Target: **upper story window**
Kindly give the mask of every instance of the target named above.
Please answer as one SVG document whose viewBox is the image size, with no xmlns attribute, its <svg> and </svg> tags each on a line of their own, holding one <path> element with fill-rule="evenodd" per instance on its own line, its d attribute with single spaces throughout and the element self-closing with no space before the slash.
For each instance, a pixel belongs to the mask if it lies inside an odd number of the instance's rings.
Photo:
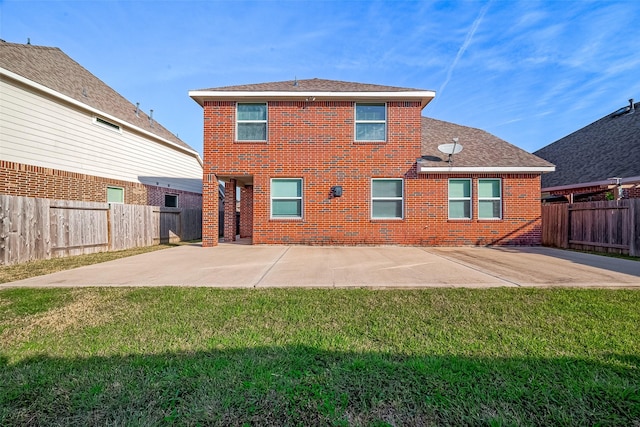
<svg viewBox="0 0 640 427">
<path fill-rule="evenodd" d="M 371 215 L 373 219 L 403 219 L 403 180 L 392 178 L 371 179 L 371 192 L 372 206 Z"/>
<path fill-rule="evenodd" d="M 355 110 L 355 141 L 386 141 L 386 103 L 356 103 Z"/>
<path fill-rule="evenodd" d="M 449 179 L 448 187 L 449 215 L 449 219 L 471 219 L 471 179 Z"/>
<path fill-rule="evenodd" d="M 237 103 L 237 110 L 236 141 L 267 141 L 267 103 Z"/>
<path fill-rule="evenodd" d="M 478 219 L 501 219 L 502 215 L 501 206 L 502 208 L 501 195 L 501 179 L 478 179 Z"/>
</svg>

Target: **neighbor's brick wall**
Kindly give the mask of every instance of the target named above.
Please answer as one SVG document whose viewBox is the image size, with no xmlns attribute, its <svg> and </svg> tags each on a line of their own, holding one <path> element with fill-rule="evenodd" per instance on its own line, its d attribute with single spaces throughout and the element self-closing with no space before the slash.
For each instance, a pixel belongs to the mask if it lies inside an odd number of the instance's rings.
<svg viewBox="0 0 640 427">
<path fill-rule="evenodd" d="M 105 178 L 60 170 L 0 160 L 0 193 L 16 196 L 99 202 L 106 202 L 107 186 L 115 186 L 124 188 L 125 204 L 147 204 L 147 190 L 143 184 Z"/>
<path fill-rule="evenodd" d="M 178 195 L 178 208 L 202 208 L 202 195 L 200 194 L 171 188 L 152 186 L 147 186 L 147 204 L 153 206 L 164 206 L 166 194 Z"/>
<path fill-rule="evenodd" d="M 268 142 L 235 142 L 235 102 L 207 101 L 204 107 L 204 174 L 225 176 L 253 175 L 253 244 L 348 244 L 466 245 L 487 244 L 538 244 L 540 240 L 540 179 L 538 175 L 503 175 L 503 221 L 481 221 L 476 218 L 468 221 L 448 221 L 447 175 L 417 175 L 416 160 L 421 154 L 420 104 L 412 102 L 388 102 L 388 140 L 384 143 L 360 143 L 354 141 L 354 103 L 345 101 L 298 102 L 294 101 L 268 102 Z M 370 209 L 371 177 L 378 178 L 405 178 L 405 218 L 401 220 L 372 220 Z M 289 177 L 303 178 L 303 218 L 298 220 L 270 219 L 270 178 Z M 330 188 L 334 185 L 342 185 L 343 197 L 330 198 Z M 461 175 L 472 178 L 475 190 L 478 177 L 496 177 L 500 175 Z M 217 229 L 209 230 L 217 239 Z M 474 198 L 474 213 L 477 209 L 477 198 Z"/>
<path fill-rule="evenodd" d="M 5 194 L 17 196 L 47 198 L 51 199 L 99 202 L 106 202 L 107 186 L 124 187 L 125 204 L 164 206 L 164 193 L 179 194 L 179 207 L 202 207 L 202 195 L 195 193 L 152 186 L 147 186 L 142 184 L 47 168 L 0 160 L 0 194 Z"/>
</svg>

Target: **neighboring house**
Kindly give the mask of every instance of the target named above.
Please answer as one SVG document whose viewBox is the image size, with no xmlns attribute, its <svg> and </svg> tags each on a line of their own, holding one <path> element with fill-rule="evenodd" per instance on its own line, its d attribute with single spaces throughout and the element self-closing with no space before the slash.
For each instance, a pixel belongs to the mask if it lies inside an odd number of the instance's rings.
<svg viewBox="0 0 640 427">
<path fill-rule="evenodd" d="M 0 42 L 0 194 L 57 199 L 136 204 L 177 207 L 202 207 L 202 161 L 199 154 L 135 105 L 131 103 L 57 48 Z"/>
<path fill-rule="evenodd" d="M 617 198 L 640 198 L 640 103 L 633 104 L 633 100 L 629 100 L 629 104 L 602 118 L 533 153 L 555 164 L 557 170 L 542 177 L 542 188 L 543 198 L 550 201 L 593 201 Z"/>
<path fill-rule="evenodd" d="M 212 246 L 218 243 L 218 180 L 225 181 L 225 242 L 237 238 L 233 227 L 236 186 L 240 187 L 240 237 L 251 237 L 254 244 L 349 244 L 464 245 L 510 244 L 531 245 L 540 244 L 540 175 L 553 169 L 553 165 L 483 131 L 423 117 L 420 112 L 434 98 L 434 91 L 315 79 L 192 90 L 189 95 L 204 108 L 203 245 Z M 465 148 L 451 161 L 437 149 L 439 144 L 451 143 L 454 137 Z"/>
</svg>

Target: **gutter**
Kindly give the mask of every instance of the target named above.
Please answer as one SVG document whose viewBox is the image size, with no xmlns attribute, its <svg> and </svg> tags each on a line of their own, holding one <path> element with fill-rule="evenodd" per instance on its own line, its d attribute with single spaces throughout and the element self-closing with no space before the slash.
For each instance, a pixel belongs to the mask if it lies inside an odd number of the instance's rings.
<svg viewBox="0 0 640 427">
<path fill-rule="evenodd" d="M 313 99 L 316 101 L 321 101 L 329 99 L 368 100 L 378 100 L 382 99 L 391 100 L 419 100 L 423 109 L 435 96 L 435 91 L 402 91 L 358 92 L 332 92 L 310 91 L 293 92 L 289 91 L 224 91 L 202 90 L 193 90 L 188 92 L 189 96 L 201 106 L 204 106 L 204 100 L 241 100 L 245 101 L 250 100 L 262 100 L 273 98 L 284 100 L 304 101 L 308 99 Z"/>
<path fill-rule="evenodd" d="M 463 166 L 461 167 L 455 166 L 433 167 L 425 166 L 418 162 L 418 173 L 426 174 L 437 173 L 546 173 L 555 171 L 555 166 L 519 167 L 508 167 L 504 166 L 490 167 L 467 167 Z"/>
</svg>

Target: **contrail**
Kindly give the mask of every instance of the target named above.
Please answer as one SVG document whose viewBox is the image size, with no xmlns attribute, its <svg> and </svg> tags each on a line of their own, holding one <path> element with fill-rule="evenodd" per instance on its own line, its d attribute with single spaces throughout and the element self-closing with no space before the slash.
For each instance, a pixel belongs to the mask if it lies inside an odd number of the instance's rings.
<svg viewBox="0 0 640 427">
<path fill-rule="evenodd" d="M 446 78 L 444 82 L 437 93 L 441 96 L 444 89 L 447 85 L 451 78 L 453 72 L 458 62 L 470 44 L 474 35 L 489 7 L 492 2 L 488 2 L 481 10 L 479 15 L 473 23 L 470 29 L 467 34 L 465 39 L 462 45 L 458 51 L 456 56 L 454 60 L 448 69 Z M 437 96 L 435 100 L 439 99 Z"/>
</svg>

